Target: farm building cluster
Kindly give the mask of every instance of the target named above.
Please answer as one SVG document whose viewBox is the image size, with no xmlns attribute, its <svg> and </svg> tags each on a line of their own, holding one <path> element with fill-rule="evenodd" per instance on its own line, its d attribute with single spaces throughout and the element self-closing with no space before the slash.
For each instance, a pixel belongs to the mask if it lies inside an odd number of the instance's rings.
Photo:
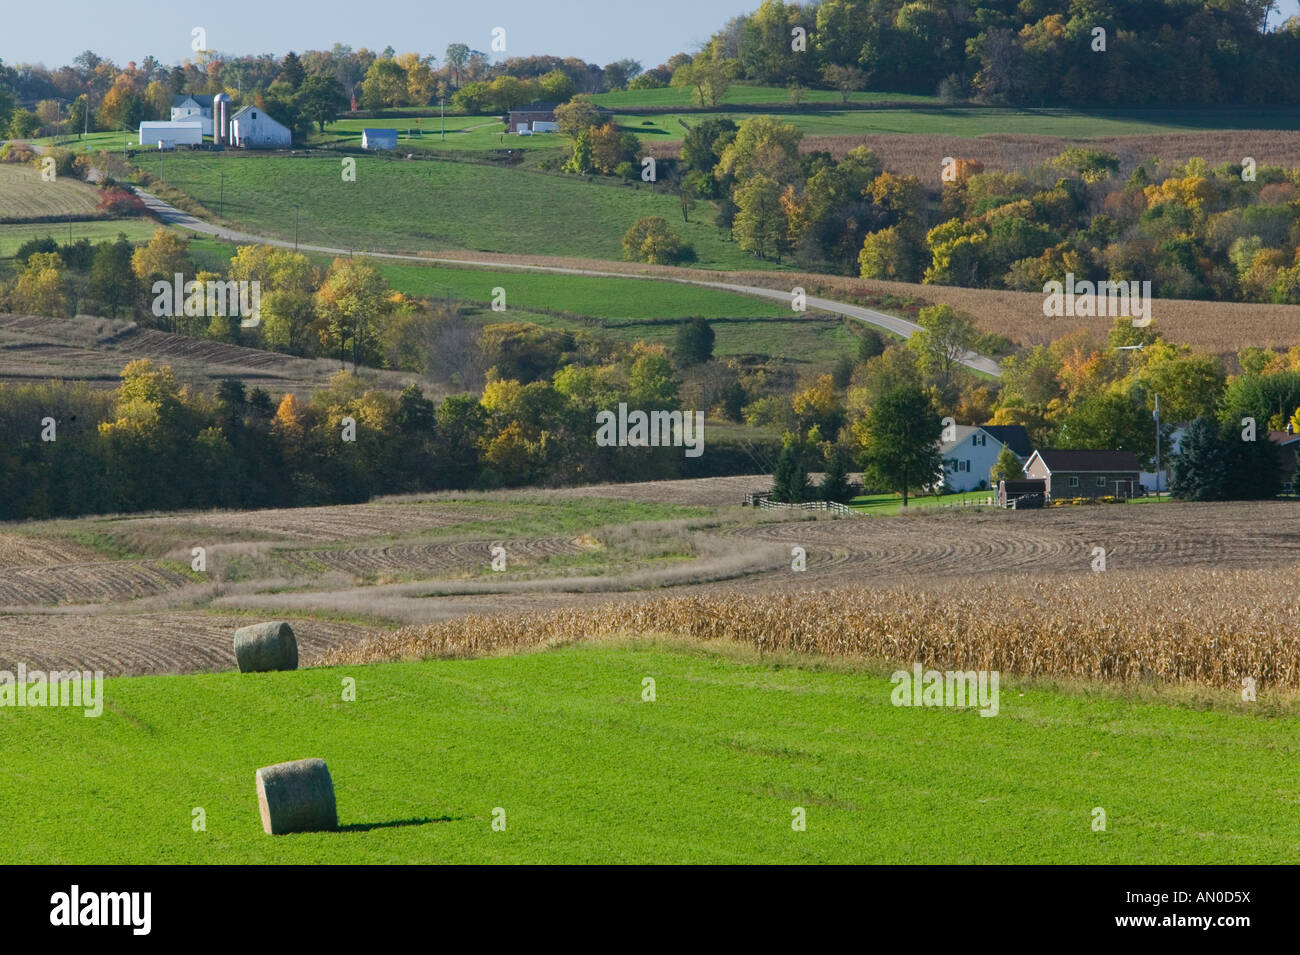
<svg viewBox="0 0 1300 955">
<path fill-rule="evenodd" d="M 1169 471 L 1144 472 L 1134 451 L 1121 449 L 1034 449 L 1027 431 L 1022 425 L 953 425 L 939 447 L 943 468 L 936 487 L 946 492 L 965 492 L 990 488 L 1000 506 L 1029 506 L 1059 500 L 1087 498 L 1127 499 L 1165 490 L 1169 487 Z M 1300 437 L 1290 427 L 1285 431 L 1269 431 L 1268 438 L 1276 446 L 1279 472 L 1284 489 L 1294 486 Z M 991 473 L 1005 447 L 1011 451 L 1022 468 L 1022 478 L 999 481 L 993 487 Z M 1170 437 L 1174 453 L 1178 452 L 1183 429 L 1176 429 Z"/>
<path fill-rule="evenodd" d="M 174 97 L 170 120 L 144 122 L 139 125 L 139 146 L 172 149 L 182 145 L 198 146 L 208 139 L 215 145 L 249 149 L 286 148 L 292 144 L 291 131 L 253 103 L 232 113 L 232 102 L 227 95 L 220 93 L 212 95 L 192 94 Z"/>
<path fill-rule="evenodd" d="M 997 503 L 1003 506 L 1049 502 L 1055 499 L 1143 496 L 1146 486 L 1137 456 L 1129 450 L 1034 449 L 1027 430 L 1021 425 L 994 425 L 964 426 L 951 427 L 939 449 L 944 466 L 937 486 L 947 492 L 966 492 L 990 487 L 992 469 L 1005 449 L 1009 449 L 1022 469 L 1023 479 L 997 482 Z M 1150 487 L 1155 488 L 1157 475 L 1152 474 Z M 1168 484 L 1165 478 L 1159 482 L 1161 489 Z"/>
</svg>

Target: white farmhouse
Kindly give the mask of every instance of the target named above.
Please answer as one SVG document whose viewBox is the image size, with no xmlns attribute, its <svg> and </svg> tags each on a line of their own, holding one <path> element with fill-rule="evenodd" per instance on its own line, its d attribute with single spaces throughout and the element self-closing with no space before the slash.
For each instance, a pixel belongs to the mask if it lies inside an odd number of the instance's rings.
<svg viewBox="0 0 1300 955">
<path fill-rule="evenodd" d="M 171 111 L 171 122 L 200 122 L 203 136 L 212 137 L 214 132 L 213 113 L 213 95 L 186 94 L 174 96 Z"/>
<path fill-rule="evenodd" d="M 976 426 L 956 425 L 953 429 L 952 440 L 941 443 L 939 448 L 944 467 L 937 484 L 944 491 L 963 492 L 991 486 L 990 473 L 1003 447 L 1010 447 L 1023 466 L 1033 452 L 1026 429 L 1022 426 Z"/>
<path fill-rule="evenodd" d="M 230 122 L 230 138 L 233 145 L 242 148 L 279 148 L 291 146 L 291 132 L 287 127 L 272 118 L 262 109 L 254 105 L 249 105 L 234 113 Z"/>
</svg>

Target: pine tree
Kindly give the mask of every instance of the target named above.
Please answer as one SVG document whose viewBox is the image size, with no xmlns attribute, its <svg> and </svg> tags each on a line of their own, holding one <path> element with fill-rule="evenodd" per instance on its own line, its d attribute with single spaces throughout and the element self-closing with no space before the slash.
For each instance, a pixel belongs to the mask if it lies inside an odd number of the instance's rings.
<svg viewBox="0 0 1300 955">
<path fill-rule="evenodd" d="M 854 495 L 847 478 L 848 466 L 848 454 L 838 445 L 832 450 L 822 484 L 819 489 L 820 499 L 830 502 L 848 503 Z"/>
<path fill-rule="evenodd" d="M 774 482 L 772 499 L 780 503 L 801 503 L 811 498 L 811 489 L 804 460 L 804 449 L 799 441 L 788 435 L 774 471 Z"/>
<path fill-rule="evenodd" d="M 1211 421 L 1203 417 L 1196 419 L 1188 428 L 1181 439 L 1180 452 L 1175 459 L 1173 476 L 1170 485 L 1170 494 L 1180 499 L 1198 501 L 1221 500 L 1228 495 L 1229 471 L 1229 453 Z"/>
</svg>

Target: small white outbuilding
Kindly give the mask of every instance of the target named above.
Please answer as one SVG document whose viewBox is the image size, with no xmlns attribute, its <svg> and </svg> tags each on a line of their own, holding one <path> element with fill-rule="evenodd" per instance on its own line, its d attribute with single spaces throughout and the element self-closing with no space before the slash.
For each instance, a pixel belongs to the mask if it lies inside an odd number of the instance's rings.
<svg viewBox="0 0 1300 955">
<path fill-rule="evenodd" d="M 173 148 L 177 145 L 194 145 L 201 144 L 203 140 L 203 126 L 198 120 L 187 122 L 151 121 L 141 123 L 139 127 L 139 146 L 147 147 Z"/>
</svg>

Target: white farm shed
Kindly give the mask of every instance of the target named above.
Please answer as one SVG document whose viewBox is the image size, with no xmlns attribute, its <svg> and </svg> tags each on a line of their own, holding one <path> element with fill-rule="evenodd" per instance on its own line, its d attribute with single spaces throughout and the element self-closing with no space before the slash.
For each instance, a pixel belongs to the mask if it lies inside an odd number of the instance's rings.
<svg viewBox="0 0 1300 955">
<path fill-rule="evenodd" d="M 264 110 L 254 105 L 250 105 L 239 110 L 231 118 L 231 141 L 233 145 L 243 148 L 272 148 L 287 147 L 291 145 L 291 133 L 289 129 L 266 114 Z"/>
<path fill-rule="evenodd" d="M 177 145 L 192 145 L 201 144 L 203 140 L 203 124 L 196 120 L 191 122 L 150 121 L 141 123 L 139 127 L 139 146 L 148 147 L 173 148 Z"/>
<path fill-rule="evenodd" d="M 398 134 L 396 129 L 362 129 L 362 148 L 373 150 L 392 150 L 397 148 L 398 140 Z"/>
</svg>

